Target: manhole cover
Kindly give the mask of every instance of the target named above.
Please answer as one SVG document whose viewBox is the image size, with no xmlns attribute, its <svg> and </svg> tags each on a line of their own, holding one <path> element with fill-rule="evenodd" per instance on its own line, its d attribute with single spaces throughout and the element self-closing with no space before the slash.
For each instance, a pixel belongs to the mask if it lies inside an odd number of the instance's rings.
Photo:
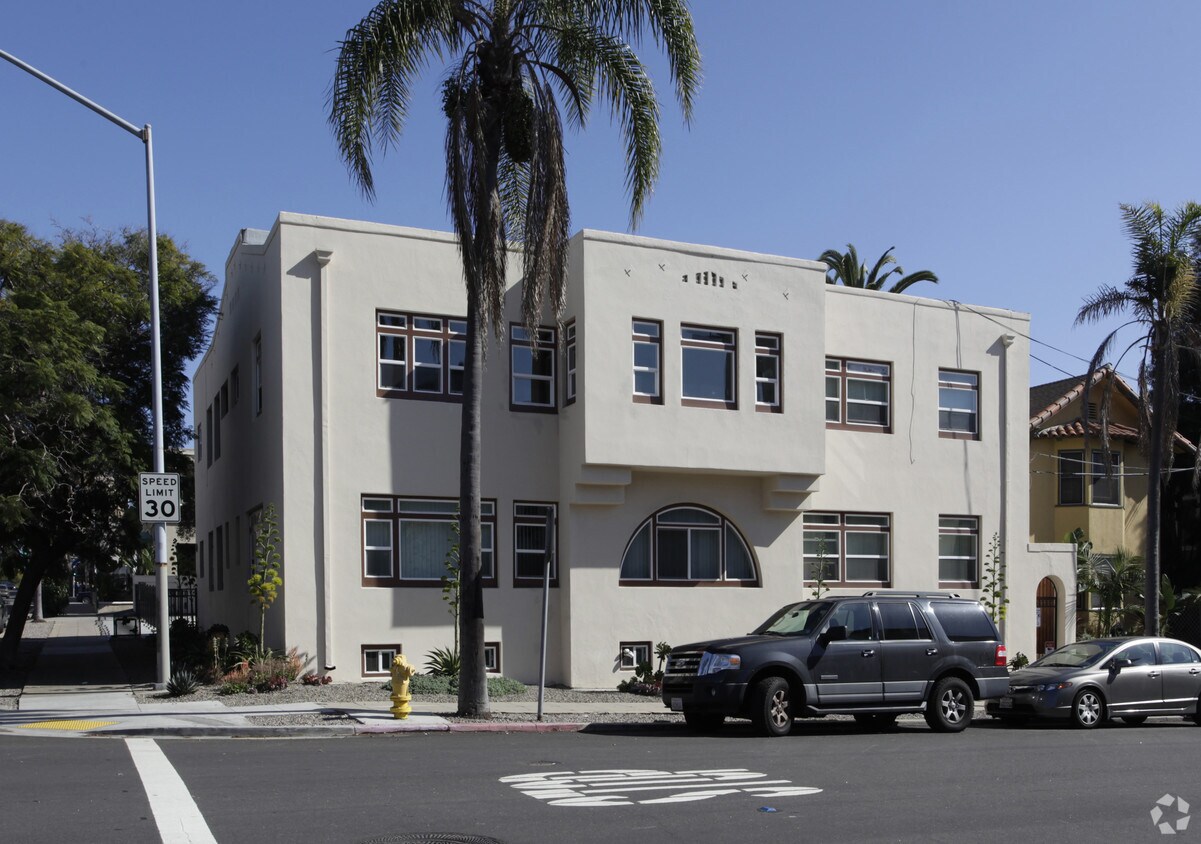
<svg viewBox="0 0 1201 844">
<path fill-rule="evenodd" d="M 442 833 L 409 833 L 380 836 L 362 840 L 357 844 L 504 844 L 500 840 L 491 837 L 468 834 Z"/>
</svg>

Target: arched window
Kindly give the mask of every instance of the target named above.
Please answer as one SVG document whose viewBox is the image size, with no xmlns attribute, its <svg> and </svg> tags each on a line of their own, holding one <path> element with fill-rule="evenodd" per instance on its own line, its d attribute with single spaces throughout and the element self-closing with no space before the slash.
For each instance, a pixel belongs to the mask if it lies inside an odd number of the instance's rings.
<svg viewBox="0 0 1201 844">
<path fill-rule="evenodd" d="M 716 512 L 692 505 L 676 505 L 657 512 L 640 525 L 628 544 L 622 560 L 620 579 L 621 585 L 682 585 L 711 584 L 745 586 L 758 586 L 757 568 L 749 547 L 733 524 Z"/>
</svg>

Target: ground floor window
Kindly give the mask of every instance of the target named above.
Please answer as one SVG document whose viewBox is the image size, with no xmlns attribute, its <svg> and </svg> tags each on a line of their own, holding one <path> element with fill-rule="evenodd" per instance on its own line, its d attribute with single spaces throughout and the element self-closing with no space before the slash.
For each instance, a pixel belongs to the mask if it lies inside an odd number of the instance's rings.
<svg viewBox="0 0 1201 844">
<path fill-rule="evenodd" d="M 500 642 L 485 642 L 484 647 L 484 655 L 485 669 L 487 673 L 495 673 L 499 674 L 501 671 L 501 646 Z"/>
<path fill-rule="evenodd" d="M 804 578 L 807 583 L 816 582 L 819 570 L 828 585 L 886 585 L 891 581 L 890 558 L 890 516 L 886 514 L 858 513 L 805 513 L 803 517 Z"/>
<path fill-rule="evenodd" d="M 392 662 L 397 655 L 403 652 L 399 644 L 380 645 L 376 644 L 361 645 L 362 659 L 362 677 L 390 675 Z"/>
<path fill-rule="evenodd" d="M 364 586 L 440 586 L 442 577 L 448 574 L 447 563 L 453 546 L 457 545 L 458 499 L 364 495 L 361 500 L 362 580 Z M 495 500 L 483 500 L 481 504 L 481 574 L 485 586 L 496 586 L 495 539 L 496 509 Z"/>
<path fill-rule="evenodd" d="M 619 667 L 623 670 L 635 670 L 642 665 L 649 665 L 651 661 L 652 647 L 650 641 L 622 641 L 619 646 Z"/>
<path fill-rule="evenodd" d="M 556 517 L 556 505 L 551 503 L 514 502 L 513 516 L 514 586 L 542 586 L 548 541 L 547 522 L 548 514 L 553 527 Z M 550 566 L 550 585 L 558 586 L 556 553 L 551 555 Z"/>
<path fill-rule="evenodd" d="M 757 568 L 749 546 L 731 522 L 715 511 L 692 505 L 679 505 L 660 510 L 641 524 L 627 545 L 620 570 L 621 585 L 653 585 L 672 586 L 705 584 L 758 586 Z"/>
</svg>

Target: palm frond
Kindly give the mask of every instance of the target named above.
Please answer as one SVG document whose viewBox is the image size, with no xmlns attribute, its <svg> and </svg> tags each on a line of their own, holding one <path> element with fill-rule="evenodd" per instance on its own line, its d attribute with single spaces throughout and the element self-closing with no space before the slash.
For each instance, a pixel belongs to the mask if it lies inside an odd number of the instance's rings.
<svg viewBox="0 0 1201 844">
<path fill-rule="evenodd" d="M 1107 285 L 1102 285 L 1097 292 L 1086 296 L 1084 302 L 1075 319 L 1074 325 L 1080 325 L 1105 319 L 1121 313 L 1133 304 L 1129 293 Z"/>
<path fill-rule="evenodd" d="M 901 293 L 914 284 L 925 281 L 933 283 L 938 283 L 938 278 L 932 271 L 926 270 L 921 270 L 904 276 L 895 283 L 889 290 L 889 292 L 896 293 Z"/>
<path fill-rule="evenodd" d="M 891 273 L 891 271 L 882 277 L 878 277 L 880 270 L 887 265 L 891 264 L 895 265 L 897 262 L 892 253 L 896 246 L 894 246 L 885 251 L 879 258 L 866 278 L 864 288 L 877 290 L 881 288 L 884 282 Z M 895 267 L 894 270 L 899 270 L 899 267 Z"/>
</svg>

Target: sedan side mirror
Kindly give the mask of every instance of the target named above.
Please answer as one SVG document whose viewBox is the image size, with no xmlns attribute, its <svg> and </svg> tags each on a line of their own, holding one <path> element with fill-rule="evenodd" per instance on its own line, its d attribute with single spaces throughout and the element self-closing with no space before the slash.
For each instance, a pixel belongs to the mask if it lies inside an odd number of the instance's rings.
<svg viewBox="0 0 1201 844">
<path fill-rule="evenodd" d="M 1116 658 L 1112 660 L 1111 665 L 1112 670 L 1119 671 L 1125 668 L 1131 668 L 1134 664 L 1134 660 L 1127 658 Z"/>
</svg>

